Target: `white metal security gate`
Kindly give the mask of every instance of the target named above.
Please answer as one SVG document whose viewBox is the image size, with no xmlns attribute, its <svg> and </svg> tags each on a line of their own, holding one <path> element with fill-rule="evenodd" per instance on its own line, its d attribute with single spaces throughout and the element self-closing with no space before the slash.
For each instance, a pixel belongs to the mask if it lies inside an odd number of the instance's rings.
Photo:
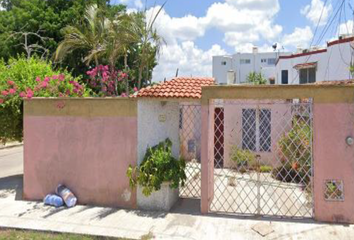
<svg viewBox="0 0 354 240">
<path fill-rule="evenodd" d="M 293 218 L 311 218 L 313 214 L 313 189 L 312 178 L 313 174 L 312 149 L 313 129 L 312 104 L 310 100 L 232 100 L 214 101 L 214 112 L 209 116 L 214 118 L 214 176 L 214 195 L 210 207 L 210 211 L 250 215 L 273 216 Z"/>
<path fill-rule="evenodd" d="M 180 154 L 183 159 L 187 162 L 186 167 L 186 171 L 187 179 L 184 187 L 180 186 L 180 197 L 187 198 L 201 198 L 201 105 L 194 103 L 180 103 L 180 120 L 179 124 L 180 132 Z"/>
</svg>

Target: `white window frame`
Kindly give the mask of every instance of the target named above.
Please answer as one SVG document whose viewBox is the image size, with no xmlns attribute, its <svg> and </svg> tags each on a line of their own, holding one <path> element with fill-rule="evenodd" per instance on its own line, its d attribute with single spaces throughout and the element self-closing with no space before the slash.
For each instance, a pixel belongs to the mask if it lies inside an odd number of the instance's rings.
<svg viewBox="0 0 354 240">
<path fill-rule="evenodd" d="M 256 110 L 256 117 L 255 115 L 256 127 L 255 135 L 256 140 L 255 147 L 255 151 L 253 152 L 261 152 L 268 153 L 272 151 L 272 149 L 271 142 L 268 150 L 261 149 L 260 138 L 261 140 L 260 131 L 260 126 L 261 128 L 260 119 L 260 114 L 262 110 L 266 110 L 270 111 L 270 113 L 272 112 L 271 109 L 267 108 L 261 108 L 263 109 L 255 108 L 243 108 L 242 110 Z M 271 140 L 272 136 L 272 117 L 271 116 L 269 120 L 270 128 L 269 137 Z M 244 150 L 243 143 L 243 133 L 242 136 L 242 147 Z M 241 115 L 243 120 L 243 111 L 242 111 Z M 242 125 L 242 133 L 243 131 L 243 123 Z M 249 121 L 250 121 L 250 119 L 246 120 Z M 249 147 L 246 149 L 250 149 Z M 250 151 L 252 151 L 251 149 Z"/>
<path fill-rule="evenodd" d="M 242 65 L 246 65 L 251 64 L 251 59 L 240 59 L 240 64 Z"/>
</svg>

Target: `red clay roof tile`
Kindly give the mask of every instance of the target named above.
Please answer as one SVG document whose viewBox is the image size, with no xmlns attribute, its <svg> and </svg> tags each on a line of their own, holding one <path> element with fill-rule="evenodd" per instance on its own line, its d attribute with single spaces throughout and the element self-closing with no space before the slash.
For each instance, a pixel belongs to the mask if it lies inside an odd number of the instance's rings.
<svg viewBox="0 0 354 240">
<path fill-rule="evenodd" d="M 140 90 L 137 95 L 137 97 L 147 97 L 178 98 L 196 98 L 200 99 L 202 91 L 202 86 L 207 86 L 214 85 L 214 79 L 207 77 L 178 77 L 151 87 L 150 86 Z"/>
</svg>

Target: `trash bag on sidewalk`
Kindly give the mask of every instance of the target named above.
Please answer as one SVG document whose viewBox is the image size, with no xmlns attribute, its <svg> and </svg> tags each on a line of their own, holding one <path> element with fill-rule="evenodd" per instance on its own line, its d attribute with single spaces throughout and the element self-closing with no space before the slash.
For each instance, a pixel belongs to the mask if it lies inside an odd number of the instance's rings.
<svg viewBox="0 0 354 240">
<path fill-rule="evenodd" d="M 64 205 L 64 201 L 63 200 L 60 196 L 53 194 L 48 194 L 43 200 L 44 204 L 47 205 L 53 206 L 57 208 L 62 206 Z"/>
<path fill-rule="evenodd" d="M 77 203 L 77 199 L 74 194 L 70 191 L 71 190 L 64 185 L 60 184 L 59 184 L 56 190 L 56 192 L 64 201 L 67 207 L 74 207 L 76 204 Z"/>
</svg>

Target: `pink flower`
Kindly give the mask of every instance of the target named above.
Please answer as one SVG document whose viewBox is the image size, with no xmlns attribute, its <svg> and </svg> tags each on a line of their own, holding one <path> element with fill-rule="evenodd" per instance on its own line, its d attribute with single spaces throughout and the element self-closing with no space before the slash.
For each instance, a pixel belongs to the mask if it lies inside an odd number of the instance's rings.
<svg viewBox="0 0 354 240">
<path fill-rule="evenodd" d="M 56 75 L 53 75 L 52 78 L 54 80 L 56 80 L 60 78 Z"/>
<path fill-rule="evenodd" d="M 33 96 L 33 91 L 29 88 L 27 89 L 27 93 L 26 97 L 29 99 L 31 99 Z"/>
<path fill-rule="evenodd" d="M 70 95 L 71 94 L 70 90 L 66 90 L 66 95 Z"/>
<path fill-rule="evenodd" d="M 12 81 L 10 80 L 6 82 L 8 83 L 8 85 L 12 86 L 16 84 Z"/>
<path fill-rule="evenodd" d="M 40 77 L 37 77 L 36 80 L 38 82 L 42 81 L 41 80 Z"/>
<path fill-rule="evenodd" d="M 135 92 L 139 91 L 138 90 L 137 86 L 136 88 L 135 86 L 133 90 L 135 91 L 133 92 Z"/>
<path fill-rule="evenodd" d="M 5 90 L 0 93 L 4 96 L 7 96 L 8 95 L 8 91 Z"/>
<path fill-rule="evenodd" d="M 65 80 L 65 75 L 64 74 L 60 74 L 59 77 L 60 82 L 61 81 Z"/>
<path fill-rule="evenodd" d="M 0 104 L 4 103 L 4 100 L 2 99 L 0 99 Z"/>
<path fill-rule="evenodd" d="M 22 98 L 26 97 L 26 93 L 24 92 L 22 92 L 18 95 Z"/>
<path fill-rule="evenodd" d="M 14 89 L 9 89 L 9 94 L 11 94 L 11 95 L 16 93 L 16 90 Z"/>
<path fill-rule="evenodd" d="M 121 97 L 127 97 L 127 94 L 125 92 L 121 94 Z"/>
<path fill-rule="evenodd" d="M 41 87 L 44 88 L 46 88 L 48 85 L 48 83 L 44 81 L 44 82 L 41 83 Z"/>
<path fill-rule="evenodd" d="M 49 82 L 50 80 L 50 78 L 49 77 L 45 77 L 44 80 L 44 82 Z"/>
</svg>

